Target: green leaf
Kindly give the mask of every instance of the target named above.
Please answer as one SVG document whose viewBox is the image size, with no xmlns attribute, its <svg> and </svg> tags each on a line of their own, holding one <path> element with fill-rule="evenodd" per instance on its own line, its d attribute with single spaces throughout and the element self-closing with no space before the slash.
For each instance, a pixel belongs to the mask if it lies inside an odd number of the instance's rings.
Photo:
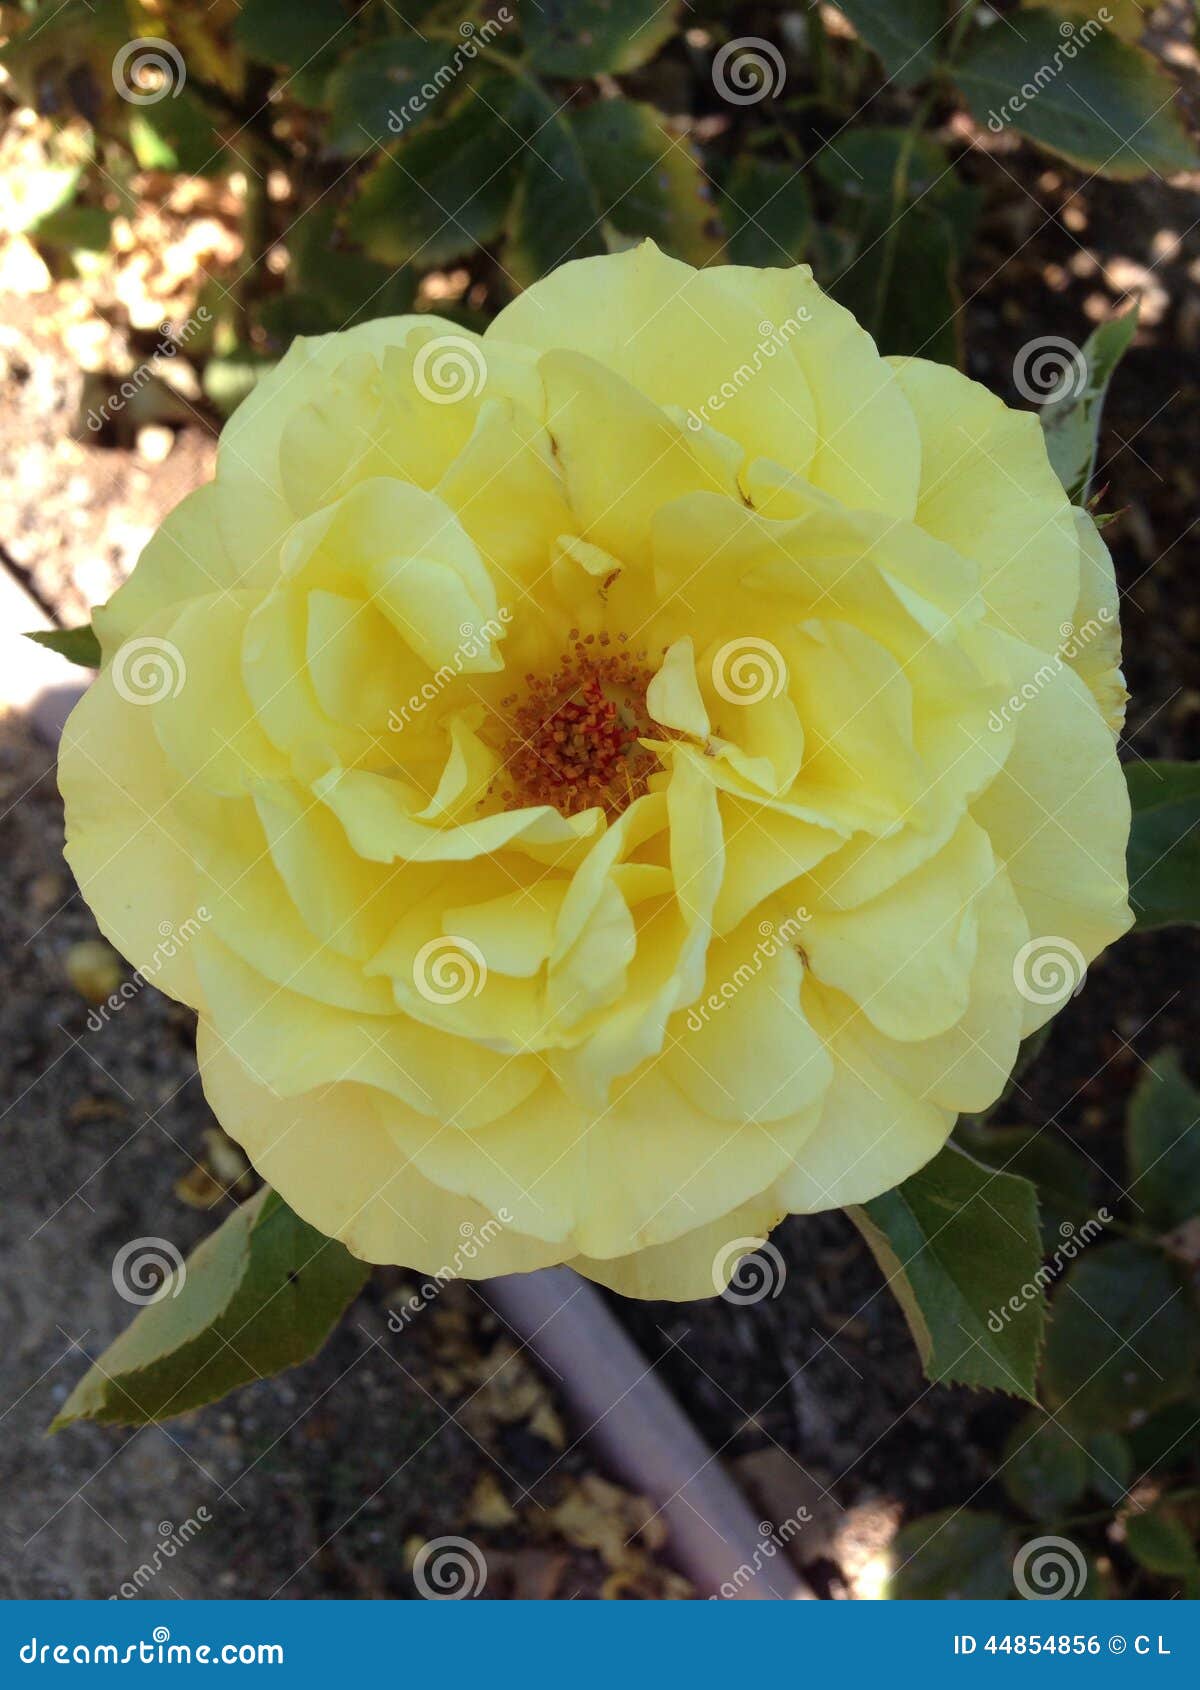
<svg viewBox="0 0 1200 1690">
<path fill-rule="evenodd" d="M 858 34 L 879 55 L 890 80 L 902 86 L 914 85 L 929 75 L 938 59 L 948 12 L 943 0 L 837 0 L 838 7 L 849 18 Z"/>
<path fill-rule="evenodd" d="M 1042 1377 L 1047 1403 L 1074 1429 L 1086 1432 L 1129 1429 L 1152 1411 L 1187 1393 L 1193 1386 L 1200 1355 L 1200 1320 L 1169 1264 L 1157 1250 L 1121 1240 L 1093 1250 L 1073 1263 L 1054 1297 Z"/>
<path fill-rule="evenodd" d="M 898 1533 L 890 1549 L 893 1571 L 889 1580 L 888 1597 L 903 1600 L 938 1599 L 1004 1599 L 1013 1597 L 1012 1565 L 1017 1546 L 1017 1534 L 1009 1523 L 997 1515 L 958 1508 L 949 1508 L 911 1522 Z"/>
<path fill-rule="evenodd" d="M 1200 1397 L 1186 1397 L 1169 1405 L 1132 1429 L 1128 1439 L 1136 1472 L 1140 1476 L 1169 1465 L 1177 1466 L 1200 1453 Z"/>
<path fill-rule="evenodd" d="M 1111 377 L 1135 335 L 1138 319 L 1138 305 L 1130 311 L 1101 325 L 1091 334 L 1081 350 L 1078 364 L 1073 359 L 1061 382 L 1060 392 L 1045 403 L 1040 412 L 1048 456 L 1072 504 L 1085 505 L 1094 473 L 1102 408 Z"/>
<path fill-rule="evenodd" d="M 276 333 L 293 321 L 292 333 L 318 333 L 385 316 L 403 314 L 412 309 L 416 283 L 412 270 L 381 264 L 341 245 L 335 226 L 336 209 L 327 203 L 314 205 L 298 221 L 289 238 L 290 265 L 288 272 L 290 303 L 286 307 L 287 294 L 274 302 L 277 308 L 268 320 Z M 299 326 L 306 319 L 310 326 Z"/>
<path fill-rule="evenodd" d="M 1030 1179 L 1037 1189 L 1043 1246 L 1050 1252 L 1092 1215 L 1093 1166 L 1052 1128 L 1000 1127 L 959 1125 L 962 1146 L 986 1166 Z"/>
<path fill-rule="evenodd" d="M 214 175 L 227 168 L 229 163 L 223 143 L 204 107 L 185 90 L 155 104 L 137 108 L 129 117 L 128 129 L 130 146 L 141 169 L 206 176 Z"/>
<path fill-rule="evenodd" d="M 261 357 L 251 349 L 243 346 L 209 358 L 205 364 L 201 379 L 201 386 L 206 398 L 227 418 L 253 389 L 259 379 L 274 367 L 274 361 Z"/>
<path fill-rule="evenodd" d="M 812 206 L 806 175 L 797 167 L 777 161 L 758 159 L 746 153 L 737 160 L 731 172 L 723 196 L 724 221 L 729 231 L 729 261 L 742 265 L 775 267 L 791 265 L 804 257 L 812 222 Z"/>
<path fill-rule="evenodd" d="M 975 192 L 957 181 L 944 150 L 926 136 L 912 137 L 902 130 L 859 127 L 846 130 L 817 159 L 818 172 L 839 194 L 838 220 L 851 234 L 851 260 L 830 281 L 830 292 L 862 322 L 886 354 L 921 355 L 953 364 L 962 362 L 961 300 L 956 267 L 975 220 L 978 202 Z"/>
<path fill-rule="evenodd" d="M 573 258 L 601 254 L 605 248 L 597 202 L 577 136 L 547 97 L 541 96 L 530 104 L 541 109 L 531 112 L 528 145 L 510 215 L 509 231 L 504 251 L 504 265 L 519 286 L 527 287 L 561 263 Z"/>
<path fill-rule="evenodd" d="M 1200 763 L 1140 760 L 1124 766 L 1133 814 L 1127 861 L 1131 905 L 1140 931 L 1170 923 L 1200 923 Z"/>
<path fill-rule="evenodd" d="M 1086 1442 L 1087 1488 L 1111 1506 L 1115 1506 L 1127 1493 L 1134 1468 L 1133 1453 L 1127 1441 L 1119 1434 L 1101 1431 L 1092 1435 Z"/>
<path fill-rule="evenodd" d="M 1064 39 L 1058 17 L 1045 9 L 1030 9 L 1003 25 L 977 34 L 953 72 L 977 120 L 997 134 L 1008 125 L 1083 168 L 1117 178 L 1134 178 L 1154 172 L 1164 174 L 1197 168 L 1197 152 L 1186 133 L 1173 98 L 1176 84 L 1147 53 L 1124 43 L 1097 24 L 1085 41 L 1083 29 Z"/>
<path fill-rule="evenodd" d="M 369 1267 L 295 1215 L 274 1192 L 264 1187 L 198 1246 L 186 1265 L 165 1282 L 157 1299 L 145 1306 L 79 1382 L 51 1426 L 52 1431 L 81 1419 L 120 1424 L 152 1424 L 217 1400 L 244 1383 L 279 1372 L 314 1355 L 369 1273 Z"/>
<path fill-rule="evenodd" d="M 344 53 L 353 38 L 350 16 L 341 0 L 244 0 L 234 28 L 235 39 L 251 57 L 287 69 L 298 69 L 333 43 Z"/>
<path fill-rule="evenodd" d="M 457 90 L 457 78 L 469 62 L 462 59 L 464 49 L 440 40 L 403 36 L 370 43 L 345 57 L 333 74 L 325 90 L 330 109 L 329 148 L 348 158 L 387 144 L 433 114 L 442 117 Z"/>
<path fill-rule="evenodd" d="M 1163 1050 L 1147 1067 L 1133 1096 L 1128 1116 L 1127 1139 L 1131 1197 L 1149 1225 L 1165 1233 L 1200 1214 L 1200 1092 L 1187 1079 L 1176 1051 Z"/>
<path fill-rule="evenodd" d="M 1004 1488 L 1018 1507 L 1034 1518 L 1049 1521 L 1061 1518 L 1085 1491 L 1089 1474 L 1088 1458 L 1081 1443 L 1039 1410 L 1017 1424 L 1009 1438 L 999 1472 Z"/>
<path fill-rule="evenodd" d="M 31 232 L 37 241 L 52 247 L 70 252 L 84 251 L 105 252 L 109 245 L 114 214 L 96 206 L 68 204 L 39 219 Z"/>
<path fill-rule="evenodd" d="M 347 218 L 348 229 L 369 256 L 390 265 L 419 261 L 424 269 L 468 254 L 499 236 L 516 186 L 525 139 L 508 115 L 515 99 L 510 78 L 501 73 L 472 84 L 459 105 L 444 121 L 428 124 L 402 140 L 393 153 L 385 153 L 364 179 L 360 193 Z"/>
<path fill-rule="evenodd" d="M 987 1169 L 952 1143 L 915 1175 L 894 1190 L 850 1212 L 873 1251 L 905 1313 L 929 1379 L 999 1389 L 1033 1400 L 1045 1305 L 1037 1275 L 1041 1259 L 1035 1190 L 1029 1180 Z"/>
<path fill-rule="evenodd" d="M 652 238 L 670 254 L 698 266 L 706 263 L 718 252 L 720 232 L 710 185 L 690 144 L 671 134 L 661 114 L 648 105 L 613 97 L 592 103 L 571 121 L 595 190 L 601 215 L 625 236 Z"/>
<path fill-rule="evenodd" d="M 1200 1560 L 1190 1531 L 1178 1514 L 1171 1510 L 1168 1499 L 1145 1512 L 1129 1516 L 1125 1522 L 1126 1546 L 1139 1564 L 1156 1575 L 1174 1578 L 1192 1579 L 1200 1576 Z"/>
<path fill-rule="evenodd" d="M 102 660 L 99 643 L 90 623 L 71 629 L 58 629 L 30 631 L 26 637 L 58 653 L 73 663 L 90 668 L 99 668 Z"/>
<path fill-rule="evenodd" d="M 675 31 L 679 0 L 538 0 L 538 4 L 522 8 L 522 24 L 533 70 L 554 77 L 587 78 L 603 73 L 624 73 L 644 64 Z"/>
</svg>

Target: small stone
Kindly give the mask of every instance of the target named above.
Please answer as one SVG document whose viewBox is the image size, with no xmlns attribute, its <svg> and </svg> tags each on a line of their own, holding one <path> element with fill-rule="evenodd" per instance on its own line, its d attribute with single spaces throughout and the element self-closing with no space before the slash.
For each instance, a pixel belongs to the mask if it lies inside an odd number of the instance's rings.
<svg viewBox="0 0 1200 1690">
<path fill-rule="evenodd" d="M 90 940 L 77 943 L 68 950 L 64 959 L 64 971 L 72 987 L 89 1002 L 100 1005 L 119 988 L 123 975 L 123 965 L 116 952 L 101 940 Z"/>
</svg>

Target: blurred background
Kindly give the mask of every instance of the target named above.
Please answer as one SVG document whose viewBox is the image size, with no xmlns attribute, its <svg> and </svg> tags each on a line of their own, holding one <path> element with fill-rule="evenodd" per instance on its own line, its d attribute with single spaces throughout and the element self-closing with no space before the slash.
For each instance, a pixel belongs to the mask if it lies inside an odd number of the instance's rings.
<svg viewBox="0 0 1200 1690">
<path fill-rule="evenodd" d="M 416 309 L 480 329 L 510 297 L 564 260 L 650 238 L 690 263 L 808 264 L 889 351 L 955 362 L 1021 408 L 1042 405 L 1096 326 L 1137 306 L 1139 327 L 1109 392 L 1094 483 L 1121 585 L 1131 706 L 1122 759 L 1194 758 L 1199 754 L 1200 214 L 1195 18 L 1189 0 L 1058 0 L 1040 7 L 904 0 L 788 5 L 636 0 L 213 1 L 36 0 L 0 8 L 0 179 L 0 798 L 4 819 L 0 1036 L 0 1596 L 406 1596 L 421 1542 L 459 1532 L 486 1546 L 490 1596 L 688 1597 L 648 1506 L 600 1473 L 557 1392 L 470 1287 L 453 1285 L 398 1335 L 387 1318 L 412 1287 L 402 1269 L 378 1273 L 315 1361 L 183 1420 L 131 1433 L 87 1427 L 40 1435 L 85 1365 L 129 1320 L 109 1270 L 126 1239 L 163 1234 L 187 1251 L 255 1182 L 199 1093 L 189 1013 L 136 981 L 100 940 L 61 859 L 62 818 L 53 775 L 54 720 L 83 672 L 13 635 L 81 624 L 125 577 L 161 516 L 212 472 L 219 426 L 293 338 Z M 973 1150 L 1037 1179 L 1054 1282 L 1045 1397 L 1071 1397 L 1073 1370 L 1103 1371 L 1069 1426 L 1007 1399 L 927 1384 L 906 1326 L 858 1235 L 841 1214 L 789 1220 L 774 1237 L 786 1270 L 759 1301 L 613 1306 L 760 1511 L 777 1529 L 822 1596 L 1012 1594 L 1011 1559 L 1022 1542 L 1066 1529 L 1087 1554 L 1087 1595 L 1200 1595 L 1200 1319 L 1194 1306 L 1200 1252 L 1197 1049 L 1195 932 L 1134 934 L 1100 961 L 998 1113 L 963 1129 Z M 1053 1254 L 1102 1205 L 1114 1218 L 1103 1241 L 1069 1268 Z M 1182 1288 L 1147 1324 L 1164 1273 Z M 93 1011 L 125 983 L 119 1014 Z"/>
</svg>

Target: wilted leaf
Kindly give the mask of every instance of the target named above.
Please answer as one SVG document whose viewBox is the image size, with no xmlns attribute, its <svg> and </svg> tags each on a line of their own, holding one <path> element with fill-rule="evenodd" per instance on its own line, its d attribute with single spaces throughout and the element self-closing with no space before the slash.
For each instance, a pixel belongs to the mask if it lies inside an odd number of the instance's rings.
<svg viewBox="0 0 1200 1690">
<path fill-rule="evenodd" d="M 998 27 L 976 35 L 953 72 L 977 120 L 997 133 L 1010 124 L 1025 135 L 1084 168 L 1117 178 L 1134 178 L 1154 172 L 1164 174 L 1197 168 L 1198 156 L 1173 101 L 1175 83 L 1148 54 L 1119 40 L 1099 25 L 1084 41 L 1082 31 L 1064 39 L 1058 18 L 1048 10 L 1022 11 L 1019 26 Z"/>
<path fill-rule="evenodd" d="M 1188 1081 L 1176 1052 L 1164 1049 L 1149 1064 L 1137 1087 L 1129 1110 L 1127 1136 L 1130 1171 L 1130 1196 L 1147 1224 L 1164 1233 L 1200 1214 L 1200 1092 Z"/>
<path fill-rule="evenodd" d="M 147 1304 L 79 1382 L 51 1426 L 53 1431 L 80 1419 L 123 1424 L 143 1424 L 161 1421 L 218 1399 L 244 1383 L 279 1372 L 312 1356 L 368 1275 L 368 1267 L 296 1216 L 274 1192 L 264 1188 L 203 1242 L 154 1302 Z"/>
<path fill-rule="evenodd" d="M 905 1312 L 929 1379 L 1000 1389 L 1033 1400 L 1045 1302 L 1035 1278 L 1041 1261 L 1035 1189 L 1028 1180 L 987 1169 L 951 1143 L 922 1170 L 894 1190 L 851 1211 Z"/>
<path fill-rule="evenodd" d="M 1193 1386 L 1200 1353 L 1200 1319 L 1170 1265 L 1157 1250 L 1120 1240 L 1094 1249 L 1073 1264 L 1054 1296 L 1042 1379 L 1048 1403 L 1074 1430 L 1126 1430 L 1155 1409 L 1187 1393 Z"/>
<path fill-rule="evenodd" d="M 1040 410 L 1048 456 L 1072 504 L 1085 504 L 1094 472 L 1102 410 L 1109 381 L 1133 339 L 1138 324 L 1138 306 L 1098 327 L 1082 347 L 1078 366 L 1073 361 L 1065 375 L 1060 395 L 1050 398 Z"/>
<path fill-rule="evenodd" d="M 1124 766 L 1133 813 L 1127 860 L 1130 900 L 1139 930 L 1175 923 L 1200 923 L 1200 763 L 1162 761 L 1148 762 L 1140 759 Z"/>
</svg>

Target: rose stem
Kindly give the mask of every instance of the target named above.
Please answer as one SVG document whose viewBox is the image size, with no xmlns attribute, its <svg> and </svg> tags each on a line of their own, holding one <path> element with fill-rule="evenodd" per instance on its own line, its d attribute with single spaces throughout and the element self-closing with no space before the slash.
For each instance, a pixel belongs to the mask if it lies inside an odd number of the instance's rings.
<svg viewBox="0 0 1200 1690">
<path fill-rule="evenodd" d="M 762 1599 L 815 1599 L 815 1594 L 793 1567 L 777 1541 L 766 1539 L 743 1495 L 592 1285 L 568 1267 L 550 1267 L 535 1272 L 496 1277 L 482 1282 L 479 1289 L 560 1384 L 569 1403 L 613 1475 L 652 1502 L 668 1527 L 670 1556 L 702 1595 Z"/>
</svg>

